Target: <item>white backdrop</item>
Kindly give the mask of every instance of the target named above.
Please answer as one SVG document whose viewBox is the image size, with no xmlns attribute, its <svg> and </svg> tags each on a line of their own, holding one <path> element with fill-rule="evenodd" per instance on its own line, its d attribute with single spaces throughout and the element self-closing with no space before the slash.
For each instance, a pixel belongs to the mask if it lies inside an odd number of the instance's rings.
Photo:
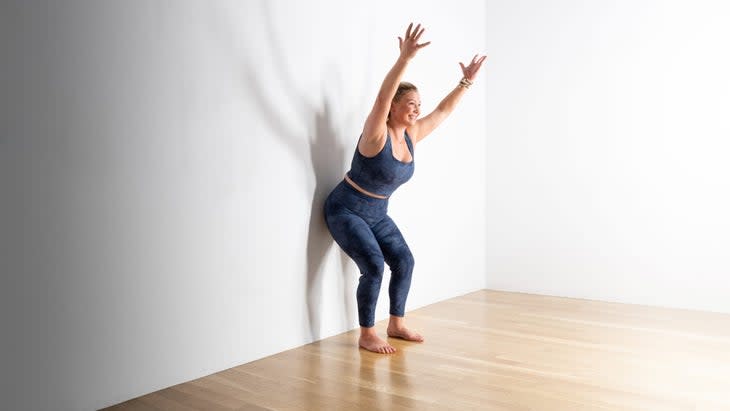
<svg viewBox="0 0 730 411">
<path fill-rule="evenodd" d="M 470 2 L 373 2 L 358 4 L 332 2 L 259 1 L 213 2 L 4 2 L 2 6 L 2 131 L 0 142 L 0 213 L 2 232 L 2 404 L 13 410 L 93 410 L 357 327 L 354 293 L 358 271 L 333 245 L 320 217 L 323 198 L 346 171 L 365 118 L 384 75 L 398 56 L 397 38 L 410 20 L 424 22 L 431 45 L 419 53 L 405 77 L 420 86 L 424 109 L 431 109 L 461 78 L 458 62 L 484 50 L 483 6 Z M 391 211 L 415 253 L 416 267 L 408 310 L 485 287 L 484 81 L 476 83 L 453 116 L 416 150 L 416 176 L 392 197 Z M 387 291 L 384 287 L 377 319 L 387 317 Z"/>
<path fill-rule="evenodd" d="M 730 139 L 730 57 L 726 51 L 730 30 L 730 6 L 720 1 L 625 1 L 607 2 L 519 0 L 487 2 L 486 27 L 490 61 L 487 82 L 487 284 L 489 288 L 645 304 L 730 312 L 730 212 Z"/>
</svg>

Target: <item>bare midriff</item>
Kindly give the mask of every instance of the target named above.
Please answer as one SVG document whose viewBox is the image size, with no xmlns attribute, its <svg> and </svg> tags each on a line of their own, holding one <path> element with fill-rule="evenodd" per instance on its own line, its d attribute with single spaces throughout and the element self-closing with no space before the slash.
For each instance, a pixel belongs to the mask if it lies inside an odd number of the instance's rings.
<svg viewBox="0 0 730 411">
<path fill-rule="evenodd" d="M 387 199 L 387 197 L 385 196 L 375 194 L 368 191 L 362 188 L 353 181 L 350 178 L 346 173 L 344 177 L 345 181 L 358 191 L 368 196 L 379 199 Z"/>
</svg>

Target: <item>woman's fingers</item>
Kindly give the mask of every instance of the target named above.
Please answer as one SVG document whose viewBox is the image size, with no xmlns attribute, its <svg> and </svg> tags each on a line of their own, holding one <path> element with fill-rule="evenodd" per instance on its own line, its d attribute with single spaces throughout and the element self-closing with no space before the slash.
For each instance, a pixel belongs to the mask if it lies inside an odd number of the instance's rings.
<svg viewBox="0 0 730 411">
<path fill-rule="evenodd" d="M 405 37 L 404 37 L 403 41 L 407 41 L 411 40 L 418 41 L 425 30 L 425 28 L 422 28 L 420 23 L 416 25 L 415 29 L 413 26 L 413 23 L 410 23 L 406 31 Z"/>
<path fill-rule="evenodd" d="M 416 29 L 416 33 L 413 39 L 419 49 L 424 47 L 430 44 L 431 43 L 430 41 L 422 44 L 418 44 L 418 42 L 425 31 L 425 28 L 421 28 L 419 23 Z"/>
<path fill-rule="evenodd" d="M 402 54 L 411 57 L 413 57 L 417 51 L 424 47 L 428 46 L 431 42 L 420 44 L 418 42 L 425 30 L 420 23 L 414 27 L 414 23 L 410 23 L 406 31 L 405 38 L 398 37 L 399 41 L 399 47 Z"/>
<path fill-rule="evenodd" d="M 485 61 L 486 57 L 486 55 L 485 55 L 481 57 L 474 63 L 475 68 L 474 71 L 475 73 L 479 71 L 483 62 Z"/>
<path fill-rule="evenodd" d="M 470 80 L 474 80 L 473 79 L 479 71 L 483 62 L 484 62 L 487 56 L 486 55 L 479 57 L 478 53 L 472 59 L 472 60 L 468 66 L 465 66 L 461 61 L 459 64 L 465 77 Z"/>
<path fill-rule="evenodd" d="M 475 55 L 467 69 L 471 69 L 473 67 L 478 69 L 487 57 L 486 55 L 482 56 L 477 59 L 478 55 Z"/>
<path fill-rule="evenodd" d="M 418 41 L 418 40 L 422 34 L 425 30 L 425 28 L 421 28 L 421 26 L 422 25 L 418 24 L 414 32 L 414 38 L 413 36 L 414 41 Z"/>
</svg>

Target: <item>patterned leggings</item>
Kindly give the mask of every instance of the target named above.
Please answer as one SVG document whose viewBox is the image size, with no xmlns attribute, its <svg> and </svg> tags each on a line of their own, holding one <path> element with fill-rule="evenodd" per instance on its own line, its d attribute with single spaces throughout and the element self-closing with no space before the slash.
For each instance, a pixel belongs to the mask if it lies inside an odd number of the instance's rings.
<svg viewBox="0 0 730 411">
<path fill-rule="evenodd" d="M 375 309 L 381 286 L 385 262 L 391 268 L 391 275 L 389 287 L 390 307 L 390 315 L 404 317 L 406 300 L 409 292 L 414 263 L 414 258 L 399 229 L 387 214 L 388 199 L 373 198 L 361 193 L 343 181 L 329 195 L 325 203 L 325 221 L 335 241 L 357 265 L 361 273 L 356 295 L 358 304 L 359 324 L 363 327 L 370 327 L 374 326 Z"/>
</svg>

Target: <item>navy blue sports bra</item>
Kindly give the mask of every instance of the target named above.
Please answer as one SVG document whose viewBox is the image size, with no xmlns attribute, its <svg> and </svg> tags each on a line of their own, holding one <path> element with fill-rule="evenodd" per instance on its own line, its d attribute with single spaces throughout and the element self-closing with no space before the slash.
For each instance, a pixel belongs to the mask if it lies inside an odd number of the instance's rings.
<svg viewBox="0 0 730 411">
<path fill-rule="evenodd" d="M 384 147 L 378 154 L 373 157 L 366 157 L 362 155 L 356 147 L 348 175 L 352 181 L 365 190 L 371 193 L 388 197 L 401 185 L 410 179 L 414 173 L 415 161 L 413 145 L 407 133 L 405 133 L 405 137 L 406 143 L 411 154 L 412 161 L 407 164 L 393 157 L 390 135 L 386 135 L 386 141 Z"/>
</svg>

